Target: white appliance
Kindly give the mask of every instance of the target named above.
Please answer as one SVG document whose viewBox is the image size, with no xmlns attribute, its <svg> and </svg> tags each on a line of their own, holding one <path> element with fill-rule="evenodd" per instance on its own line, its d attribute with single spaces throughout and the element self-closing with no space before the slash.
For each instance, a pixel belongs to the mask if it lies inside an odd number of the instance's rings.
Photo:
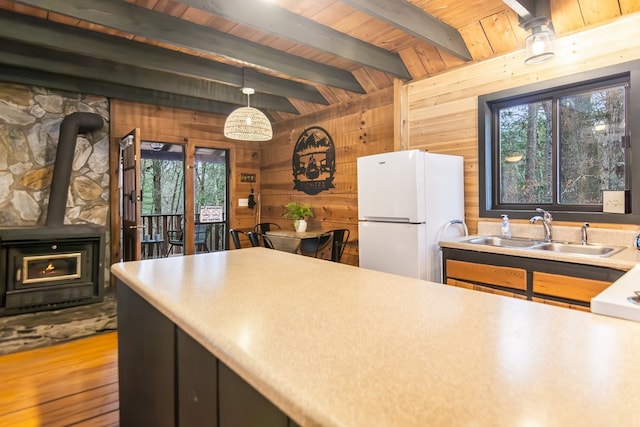
<svg viewBox="0 0 640 427">
<path fill-rule="evenodd" d="M 444 155 L 415 150 L 406 150 L 357 158 L 358 187 L 359 253 L 359 267 L 437 282 L 441 280 L 437 236 L 448 221 L 464 219 L 463 159 L 459 156 Z"/>
</svg>

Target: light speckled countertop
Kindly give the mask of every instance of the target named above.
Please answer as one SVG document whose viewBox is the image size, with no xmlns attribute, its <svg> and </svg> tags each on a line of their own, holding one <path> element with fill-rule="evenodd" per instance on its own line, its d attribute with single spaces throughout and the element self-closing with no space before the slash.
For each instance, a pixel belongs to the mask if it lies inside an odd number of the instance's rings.
<svg viewBox="0 0 640 427">
<path fill-rule="evenodd" d="M 262 248 L 253 248 L 214 253 L 114 264 L 111 271 L 302 426 L 417 426 L 440 425 L 509 426 L 565 426 L 640 425 L 640 324 L 633 322 L 416 280 Z"/>
</svg>

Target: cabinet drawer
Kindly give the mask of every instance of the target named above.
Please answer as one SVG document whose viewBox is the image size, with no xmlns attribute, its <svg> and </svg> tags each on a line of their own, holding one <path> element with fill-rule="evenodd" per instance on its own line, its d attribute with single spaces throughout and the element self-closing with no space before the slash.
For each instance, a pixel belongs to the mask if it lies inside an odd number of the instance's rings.
<svg viewBox="0 0 640 427">
<path fill-rule="evenodd" d="M 612 282 L 574 277 L 562 275 L 537 272 L 533 272 L 533 292 L 537 294 L 542 294 L 580 301 L 589 302 L 592 298 L 611 285 Z"/>
<path fill-rule="evenodd" d="M 518 268 L 498 266 L 461 261 L 453 260 L 446 260 L 446 271 L 447 277 L 500 286 L 526 291 L 527 283 L 527 275 L 526 270 Z"/>
<path fill-rule="evenodd" d="M 447 278 L 446 282 L 448 285 L 489 293 L 521 299 L 527 299 L 526 295 L 518 294 L 512 292 L 496 289 L 490 287 L 469 283 L 451 278 Z"/>
<path fill-rule="evenodd" d="M 532 300 L 534 302 L 550 305 L 566 308 L 574 309 L 584 311 L 590 312 L 590 308 L 587 306 L 573 304 L 545 299 L 537 297 L 533 297 Z"/>
</svg>

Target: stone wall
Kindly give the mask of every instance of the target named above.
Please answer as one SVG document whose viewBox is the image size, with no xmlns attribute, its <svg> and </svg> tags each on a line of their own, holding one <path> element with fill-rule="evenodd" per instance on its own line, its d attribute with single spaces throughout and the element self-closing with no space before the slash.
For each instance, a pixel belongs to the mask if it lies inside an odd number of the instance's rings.
<svg viewBox="0 0 640 427">
<path fill-rule="evenodd" d="M 96 113 L 104 117 L 107 124 L 109 119 L 108 99 L 101 97 L 59 92 L 43 88 L 0 83 L 0 226 L 44 225 L 50 185 L 61 122 L 65 116 L 76 111 Z M 65 223 L 93 223 L 106 226 L 108 222 L 108 127 L 87 135 L 80 135 L 77 141 L 70 189 L 66 212 Z"/>
<path fill-rule="evenodd" d="M 59 91 L 38 87 L 0 82 L 0 227 L 40 225 L 45 225 L 51 179 L 58 141 L 60 125 L 64 117 L 74 112 L 90 112 L 99 114 L 104 118 L 105 127 L 88 135 L 79 135 L 76 146 L 64 224 L 75 224 L 92 223 L 108 227 L 109 215 L 109 101 L 104 97 Z M 109 246 L 107 241 L 107 256 Z M 107 259 L 106 266 L 110 264 Z"/>
</svg>

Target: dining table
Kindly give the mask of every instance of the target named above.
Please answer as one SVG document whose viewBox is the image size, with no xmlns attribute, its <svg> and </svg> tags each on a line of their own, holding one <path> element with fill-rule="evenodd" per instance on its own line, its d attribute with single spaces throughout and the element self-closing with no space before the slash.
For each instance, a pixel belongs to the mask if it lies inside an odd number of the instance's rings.
<svg viewBox="0 0 640 427">
<path fill-rule="evenodd" d="M 326 231 L 320 230 L 314 230 L 299 232 L 292 230 L 280 229 L 282 230 L 272 230 L 265 232 L 265 234 L 274 246 L 274 249 L 292 253 L 301 253 L 301 243 L 303 239 L 316 239 L 321 235 L 326 233 Z"/>
</svg>

